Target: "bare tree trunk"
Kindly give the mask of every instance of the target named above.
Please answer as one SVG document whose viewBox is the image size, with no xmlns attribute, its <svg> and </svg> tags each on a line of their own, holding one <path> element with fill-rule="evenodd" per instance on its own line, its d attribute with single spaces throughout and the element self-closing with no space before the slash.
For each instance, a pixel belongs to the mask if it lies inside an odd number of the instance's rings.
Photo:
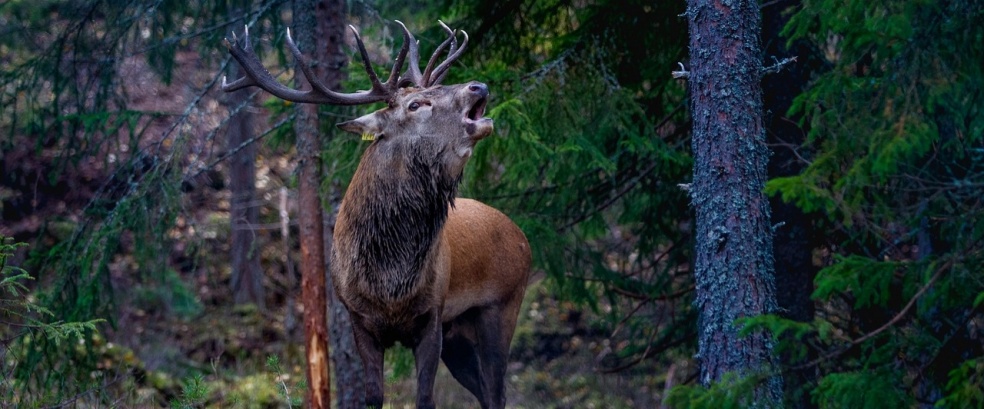
<svg viewBox="0 0 984 409">
<path fill-rule="evenodd" d="M 349 314 L 335 292 L 329 276 L 333 241 L 334 223 L 334 216 L 341 199 L 334 185 L 329 195 L 324 222 L 324 250 L 326 257 L 324 268 L 326 283 L 329 339 L 331 360 L 333 364 L 337 405 L 338 409 L 360 409 L 365 408 L 364 398 L 365 394 L 364 371 L 361 360 L 355 347 Z M 340 90 L 346 75 L 344 68 L 348 58 L 343 50 L 346 26 L 345 19 L 345 0 L 318 0 L 316 16 L 318 26 L 318 38 L 323 40 L 315 54 L 317 61 L 321 62 L 315 71 L 328 87 L 333 90 Z M 335 127 L 330 127 L 323 142 L 326 143 L 335 136 Z M 332 176 L 325 174 L 325 179 Z"/>
<path fill-rule="evenodd" d="M 361 359 L 355 346 L 352 328 L 351 319 L 347 310 L 341 302 L 330 281 L 327 289 L 328 295 L 329 336 L 331 359 L 335 371 L 336 397 L 338 409 L 365 409 L 365 395 L 364 370 Z M 340 199 L 336 196 L 332 196 L 329 211 L 325 218 L 325 251 L 330 257 L 333 241 L 332 237 L 334 229 L 335 215 Z M 330 260 L 326 265 L 326 278 L 330 271 Z"/>
<path fill-rule="evenodd" d="M 760 26 L 760 10 L 756 1 L 731 1 L 689 0 L 687 14 L 689 20 L 691 70 L 688 78 L 694 129 L 692 142 L 695 164 L 691 195 L 696 214 L 695 251 L 696 305 L 700 314 L 698 342 L 702 384 L 707 385 L 729 373 L 745 376 L 766 376 L 756 388 L 752 404 L 758 407 L 781 406 L 782 392 L 781 377 L 769 374 L 775 363 L 771 338 L 759 332 L 740 338 L 735 319 L 776 312 L 769 202 L 762 191 L 766 178 L 768 155 L 762 121 Z"/>
<path fill-rule="evenodd" d="M 246 88 L 229 94 L 225 99 L 226 104 L 233 113 L 230 119 L 227 135 L 227 150 L 236 152 L 229 158 L 230 189 L 231 193 L 230 214 L 231 236 L 230 252 L 232 275 L 231 281 L 233 297 L 235 304 L 253 303 L 263 310 L 265 306 L 265 293 L 263 283 L 263 275 L 260 267 L 253 228 L 257 224 L 259 217 L 258 208 L 253 204 L 255 196 L 255 171 L 256 149 L 253 143 L 242 145 L 253 137 L 253 115 L 248 104 L 237 111 L 241 104 L 249 99 L 251 91 Z M 230 78 L 238 78 L 240 69 L 237 64 L 230 64 L 231 69 Z"/>
<path fill-rule="evenodd" d="M 330 408 L 330 375 L 327 332 L 325 264 L 322 209 L 319 194 L 321 172 L 318 106 L 311 104 L 297 104 L 295 127 L 299 174 L 298 193 L 298 215 L 301 254 L 301 300 L 304 311 L 304 333 L 306 351 L 308 388 L 307 395 L 308 407 L 317 409 Z M 316 63 L 323 54 L 324 46 L 317 40 L 325 38 L 318 32 L 317 15 L 319 0 L 294 0 L 293 5 L 294 28 L 298 47 Z M 296 78 L 298 88 L 308 87 L 302 79 Z M 295 72 L 300 73 L 299 67 Z"/>
<path fill-rule="evenodd" d="M 811 77 L 811 70 L 820 65 L 815 50 L 800 41 L 788 48 L 780 33 L 792 14 L 789 9 L 801 7 L 801 0 L 780 0 L 762 8 L 762 36 L 765 61 L 797 56 L 797 62 L 776 73 L 763 77 L 765 124 L 768 144 L 775 147 L 769 161 L 768 176 L 772 178 L 799 174 L 805 165 L 796 152 L 804 141 L 807 131 L 801 128 L 796 121 L 785 117 L 794 98 L 801 93 Z M 777 196 L 770 200 L 774 224 L 779 225 L 774 234 L 775 271 L 777 302 L 783 317 L 802 322 L 810 322 L 814 319 L 813 282 L 819 268 L 813 264 L 812 252 L 819 244 L 817 240 L 818 235 L 811 216 L 792 203 L 787 203 Z M 787 407 L 805 409 L 817 407 L 811 402 L 808 390 L 816 380 L 811 368 L 784 372 Z M 780 362 L 794 364 L 789 354 L 780 355 Z M 812 351 L 808 353 L 807 360 L 817 358 Z"/>
</svg>

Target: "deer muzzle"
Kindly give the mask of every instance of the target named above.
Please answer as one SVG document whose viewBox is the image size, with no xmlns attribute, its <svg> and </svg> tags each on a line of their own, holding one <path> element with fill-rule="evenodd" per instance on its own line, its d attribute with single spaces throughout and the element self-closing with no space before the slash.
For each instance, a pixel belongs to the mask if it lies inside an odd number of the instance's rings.
<svg viewBox="0 0 984 409">
<path fill-rule="evenodd" d="M 466 130 L 471 140 L 477 141 L 486 137 L 491 134 L 494 128 L 492 119 L 484 117 L 490 95 L 487 84 L 477 82 L 473 82 L 467 85 L 467 95 L 471 102 L 468 109 L 465 113 L 464 121 L 466 125 Z"/>
</svg>

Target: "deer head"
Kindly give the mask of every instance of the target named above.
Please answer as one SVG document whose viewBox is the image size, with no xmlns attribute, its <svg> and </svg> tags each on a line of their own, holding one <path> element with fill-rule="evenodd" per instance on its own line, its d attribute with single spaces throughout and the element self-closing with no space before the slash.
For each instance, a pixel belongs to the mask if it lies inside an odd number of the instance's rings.
<svg viewBox="0 0 984 409">
<path fill-rule="evenodd" d="M 489 95 L 487 85 L 476 82 L 447 86 L 438 85 L 423 89 L 405 88 L 398 90 L 388 107 L 338 125 L 343 130 L 375 139 L 373 149 L 379 161 L 385 162 L 412 154 L 434 159 L 445 167 L 444 172 L 453 177 L 460 174 L 477 141 L 491 134 L 493 127 L 492 119 L 483 118 Z"/>
<path fill-rule="evenodd" d="M 462 32 L 464 39 L 459 47 L 457 43 L 457 32 L 440 23 L 449 36 L 434 52 L 422 73 L 419 68 L 418 43 L 403 23 L 397 21 L 403 31 L 404 42 L 386 82 L 381 82 L 370 63 L 368 54 L 357 30 L 351 25 L 365 69 L 372 84 L 371 90 L 345 94 L 330 90 L 324 83 L 313 76 L 310 62 L 300 51 L 287 30 L 287 45 L 312 89 L 302 91 L 282 85 L 266 70 L 253 52 L 247 28 L 241 42 L 234 34 L 231 42 L 227 39 L 224 43 L 243 68 L 247 75 L 229 84 L 223 79 L 222 90 L 228 92 L 251 86 L 257 86 L 282 99 L 295 102 L 334 105 L 358 105 L 384 101 L 387 107 L 354 120 L 338 124 L 341 129 L 375 139 L 381 153 L 392 151 L 402 151 L 415 146 L 425 152 L 442 156 L 449 170 L 459 174 L 476 141 L 491 134 L 493 127 L 492 119 L 483 117 L 489 96 L 487 85 L 476 82 L 448 86 L 440 85 L 452 63 L 462 54 L 468 42 L 467 33 Z M 436 64 L 444 49 L 448 49 L 448 56 L 443 62 Z M 399 76 L 405 59 L 409 59 L 408 70 Z"/>
</svg>

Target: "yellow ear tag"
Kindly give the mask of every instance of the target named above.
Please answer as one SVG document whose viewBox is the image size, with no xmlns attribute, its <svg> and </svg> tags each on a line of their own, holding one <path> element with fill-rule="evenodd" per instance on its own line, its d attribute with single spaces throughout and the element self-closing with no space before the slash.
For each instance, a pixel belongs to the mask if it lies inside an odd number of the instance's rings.
<svg viewBox="0 0 984 409">
<path fill-rule="evenodd" d="M 372 141 L 375 139 L 375 135 L 370 133 L 362 133 L 361 138 L 364 141 Z"/>
</svg>

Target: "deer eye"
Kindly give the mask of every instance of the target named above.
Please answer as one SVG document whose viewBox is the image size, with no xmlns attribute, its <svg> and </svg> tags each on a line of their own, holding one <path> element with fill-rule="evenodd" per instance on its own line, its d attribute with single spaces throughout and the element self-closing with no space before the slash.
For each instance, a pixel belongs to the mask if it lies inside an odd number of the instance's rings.
<svg viewBox="0 0 984 409">
<path fill-rule="evenodd" d="M 418 102 L 412 102 L 408 107 L 409 111 L 416 111 L 422 105 Z"/>
</svg>

